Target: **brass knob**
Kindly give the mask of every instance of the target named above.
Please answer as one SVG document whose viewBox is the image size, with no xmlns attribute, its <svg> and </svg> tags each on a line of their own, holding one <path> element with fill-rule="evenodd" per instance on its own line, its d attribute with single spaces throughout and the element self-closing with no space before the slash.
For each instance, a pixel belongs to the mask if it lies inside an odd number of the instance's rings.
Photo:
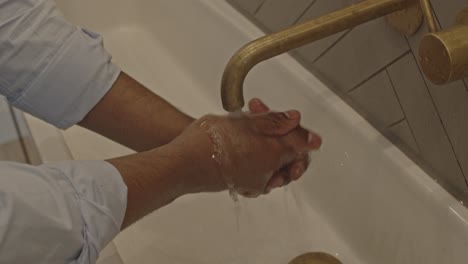
<svg viewBox="0 0 468 264">
<path fill-rule="evenodd" d="M 444 84 L 468 77 L 468 7 L 459 14 L 457 21 L 458 25 L 443 31 L 431 33 L 423 37 L 420 45 L 419 54 L 419 58 L 421 65 L 423 71 L 430 81 L 436 84 Z"/>
<path fill-rule="evenodd" d="M 289 264 L 343 264 L 339 260 L 332 256 L 326 253 L 316 252 L 312 253 L 307 253 L 299 256 L 292 260 Z"/>
</svg>

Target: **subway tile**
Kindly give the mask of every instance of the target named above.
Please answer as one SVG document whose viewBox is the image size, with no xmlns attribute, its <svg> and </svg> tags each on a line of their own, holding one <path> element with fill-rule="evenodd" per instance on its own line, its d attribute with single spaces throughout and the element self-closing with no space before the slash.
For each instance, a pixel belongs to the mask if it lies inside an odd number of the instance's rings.
<svg viewBox="0 0 468 264">
<path fill-rule="evenodd" d="M 265 27 L 274 32 L 281 30 L 287 27 L 292 25 L 306 10 L 315 0 L 296 0 L 292 1 L 276 0 L 266 0 L 266 1 L 256 15 L 256 17 Z"/>
<path fill-rule="evenodd" d="M 410 126 L 406 120 L 402 120 L 402 121 L 397 123 L 393 125 L 388 128 L 388 131 L 400 141 L 409 148 L 416 153 L 419 153 L 419 149 L 416 142 L 411 130 Z"/>
<path fill-rule="evenodd" d="M 450 141 L 453 146 L 454 150 L 464 174 L 468 178 L 468 137 L 465 135 L 468 135 L 468 95 L 464 81 L 458 81 L 445 85 L 435 85 L 424 76 L 425 81 L 441 119 L 442 122 L 447 132 Z M 409 41 L 414 54 L 418 54 L 420 40 L 427 31 L 425 27 L 418 34 L 410 38 Z"/>
<path fill-rule="evenodd" d="M 437 110 L 434 105 L 418 66 L 412 54 L 408 54 L 388 68 L 388 72 L 409 124 L 411 128 L 423 159 L 438 172 L 438 176 L 448 183 L 451 187 L 458 191 L 465 189 L 465 181 L 450 143 L 440 120 Z"/>
<path fill-rule="evenodd" d="M 229 0 L 227 1 L 234 5 L 251 14 L 255 14 L 256 10 L 262 5 L 265 0 Z"/>
<path fill-rule="evenodd" d="M 313 67 L 319 74 L 326 81 L 340 90 L 344 91 L 348 91 L 376 73 L 404 54 L 409 50 L 406 40 L 387 25 L 385 19 L 374 20 L 355 28 L 318 60 L 314 63 Z"/>
<path fill-rule="evenodd" d="M 468 0 L 431 0 L 435 13 L 440 23 L 443 28 L 447 28 L 455 24 L 456 17 L 463 8 L 468 7 Z"/>
<path fill-rule="evenodd" d="M 356 103 L 369 115 L 370 115 L 372 120 L 376 120 L 379 124 L 386 127 L 404 118 L 404 114 L 402 110 L 386 71 L 383 71 L 356 89 L 353 90 L 347 95 Z"/>
<path fill-rule="evenodd" d="M 320 40 L 316 41 L 303 47 L 298 49 L 297 52 L 302 59 L 306 62 L 311 64 L 332 45 L 341 38 L 346 31 L 345 31 Z M 327 0 L 317 0 L 307 11 L 301 18 L 297 23 L 301 23 L 321 16 L 327 14 L 331 12 L 345 7 L 352 4 L 353 1 L 347 0 L 337 0 L 333 1 Z"/>
</svg>

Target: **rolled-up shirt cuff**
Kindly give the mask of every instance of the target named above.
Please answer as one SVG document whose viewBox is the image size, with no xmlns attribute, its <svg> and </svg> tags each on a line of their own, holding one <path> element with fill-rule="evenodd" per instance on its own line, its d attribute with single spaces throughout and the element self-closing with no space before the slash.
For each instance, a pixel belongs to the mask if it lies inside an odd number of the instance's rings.
<svg viewBox="0 0 468 264">
<path fill-rule="evenodd" d="M 124 219 L 127 203 L 127 187 L 121 175 L 116 168 L 107 162 L 103 161 L 69 161 L 55 164 L 48 164 L 44 166 L 60 170 L 69 180 L 74 191 L 84 224 L 84 237 L 87 254 L 90 254 L 92 258 L 97 257 L 98 253 L 119 233 Z"/>
<path fill-rule="evenodd" d="M 15 106 L 62 129 L 66 129 L 82 120 L 110 89 L 120 74 L 119 67 L 112 63 L 110 54 L 104 49 L 102 37 L 90 31 L 78 28 L 70 36 L 54 56 L 47 67 L 21 95 L 10 103 Z"/>
</svg>

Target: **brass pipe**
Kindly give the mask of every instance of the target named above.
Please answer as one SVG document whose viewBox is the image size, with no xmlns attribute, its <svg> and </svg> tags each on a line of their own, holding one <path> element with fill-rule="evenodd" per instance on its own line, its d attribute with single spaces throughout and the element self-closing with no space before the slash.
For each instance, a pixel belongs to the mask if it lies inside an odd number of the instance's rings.
<svg viewBox="0 0 468 264">
<path fill-rule="evenodd" d="M 417 0 L 366 0 L 338 11 L 323 16 L 301 24 L 290 27 L 282 31 L 265 36 L 249 43 L 242 48 L 231 58 L 226 67 L 222 78 L 221 89 L 222 100 L 224 109 L 231 112 L 239 110 L 244 106 L 243 89 L 243 83 L 249 71 L 256 65 L 261 62 L 312 42 L 330 36 L 334 34 L 359 25 L 369 21 L 406 8 L 418 2 Z"/>
<path fill-rule="evenodd" d="M 430 0 L 420 0 L 421 8 L 425 18 L 429 32 L 434 33 L 432 32 L 437 32 L 437 24 L 436 19 L 434 15 L 433 9 Z"/>
</svg>

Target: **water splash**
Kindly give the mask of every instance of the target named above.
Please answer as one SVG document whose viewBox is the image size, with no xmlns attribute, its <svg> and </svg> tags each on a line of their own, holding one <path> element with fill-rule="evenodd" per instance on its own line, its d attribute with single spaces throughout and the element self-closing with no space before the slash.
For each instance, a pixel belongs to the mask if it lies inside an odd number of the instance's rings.
<svg viewBox="0 0 468 264">
<path fill-rule="evenodd" d="M 236 110 L 238 111 L 231 112 L 228 114 L 230 117 L 239 118 L 243 116 L 244 116 L 245 113 L 241 110 Z"/>
<path fill-rule="evenodd" d="M 211 157 L 215 162 L 218 166 L 219 173 L 224 180 L 229 192 L 230 197 L 234 202 L 238 202 L 238 196 L 237 192 L 235 188 L 234 180 L 229 176 L 222 172 L 220 168 L 223 164 L 229 164 L 230 162 L 229 158 L 227 157 L 222 148 L 223 144 L 223 139 L 218 127 L 210 120 L 208 119 L 203 121 L 200 125 L 201 128 L 205 129 L 211 140 L 213 145 L 213 152 Z M 239 115 L 243 113 L 241 113 L 234 113 Z"/>
<path fill-rule="evenodd" d="M 233 199 L 234 203 L 234 211 L 236 218 L 236 229 L 239 234 L 241 230 L 240 228 L 241 222 L 240 224 L 242 207 L 241 204 L 237 196 L 237 192 L 235 197 L 234 199 L 232 195 L 231 198 Z"/>
</svg>

